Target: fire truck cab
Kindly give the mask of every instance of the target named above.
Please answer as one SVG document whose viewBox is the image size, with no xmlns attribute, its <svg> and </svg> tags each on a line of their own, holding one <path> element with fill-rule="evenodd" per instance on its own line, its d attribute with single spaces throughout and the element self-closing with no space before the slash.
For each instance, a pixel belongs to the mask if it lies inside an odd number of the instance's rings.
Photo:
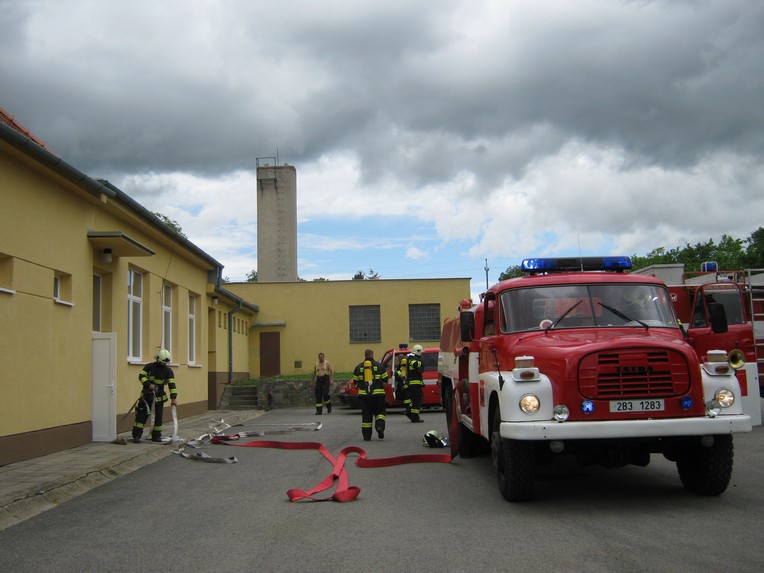
<svg viewBox="0 0 764 573">
<path fill-rule="evenodd" d="M 683 264 L 656 264 L 634 272 L 657 277 L 666 283 L 672 296 L 672 303 L 685 331 L 700 355 L 712 348 L 720 348 L 729 352 L 733 362 L 744 359 L 744 364 L 737 372 L 744 398 L 749 398 L 745 402 L 745 411 L 751 415 L 755 425 L 761 424 L 761 410 L 757 395 L 764 398 L 764 319 L 764 269 L 755 269 L 727 271 L 718 269 L 716 262 L 706 262 L 701 265 L 701 271 L 686 271 Z M 712 326 L 712 314 L 724 312 L 727 326 L 726 331 L 715 332 Z"/>
<path fill-rule="evenodd" d="M 500 493 L 509 501 L 523 501 L 532 498 L 537 466 L 553 463 L 556 456 L 571 455 L 582 465 L 597 464 L 612 468 L 632 464 L 647 466 L 652 454 L 661 454 L 677 464 L 680 480 L 687 490 L 706 495 L 717 495 L 726 490 L 731 477 L 733 461 L 732 433 L 751 431 L 751 417 L 742 410 L 740 386 L 733 367 L 740 367 L 737 354 L 731 366 L 726 350 L 713 348 L 699 353 L 680 326 L 668 287 L 657 278 L 626 273 L 632 268 L 629 257 L 588 257 L 569 259 L 525 259 L 520 267 L 529 275 L 504 281 L 487 290 L 476 305 L 463 301 L 459 315 L 444 322 L 440 347 L 440 382 L 451 442 L 463 458 L 488 450 L 496 470 Z M 716 332 L 727 327 L 724 314 L 713 310 L 711 329 Z"/>
</svg>

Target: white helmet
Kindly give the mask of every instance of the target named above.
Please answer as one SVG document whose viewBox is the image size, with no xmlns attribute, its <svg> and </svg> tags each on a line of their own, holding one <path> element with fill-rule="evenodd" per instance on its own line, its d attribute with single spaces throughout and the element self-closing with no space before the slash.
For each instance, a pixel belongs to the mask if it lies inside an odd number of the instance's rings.
<svg viewBox="0 0 764 573">
<path fill-rule="evenodd" d="M 422 445 L 427 447 L 436 448 L 442 448 L 448 446 L 449 444 L 448 438 L 441 436 L 437 431 L 431 430 L 426 433 L 423 437 L 422 441 Z"/>
<path fill-rule="evenodd" d="M 156 360 L 160 362 L 167 363 L 171 362 L 171 355 L 169 351 L 165 349 L 161 349 L 157 355 L 155 356 Z"/>
<path fill-rule="evenodd" d="M 422 353 L 424 349 L 423 348 L 421 345 L 417 344 L 418 345 L 414 345 L 412 350 L 414 354 L 418 355 L 416 356 L 421 356 Z"/>
</svg>

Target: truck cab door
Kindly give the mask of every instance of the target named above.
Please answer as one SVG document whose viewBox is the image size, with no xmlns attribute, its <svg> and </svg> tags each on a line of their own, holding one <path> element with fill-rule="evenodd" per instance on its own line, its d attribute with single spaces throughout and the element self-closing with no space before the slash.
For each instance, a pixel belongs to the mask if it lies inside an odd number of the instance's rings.
<svg viewBox="0 0 764 573">
<path fill-rule="evenodd" d="M 747 319 L 743 293 L 739 286 L 733 283 L 709 283 L 698 288 L 693 299 L 692 313 L 687 333 L 699 356 L 703 359 L 709 350 L 723 350 L 730 352 L 737 349 L 743 351 L 747 363 L 756 361 L 752 323 Z M 746 396 L 748 392 L 746 380 L 742 379 L 743 392 Z M 745 374 L 738 370 L 738 379 Z"/>
</svg>

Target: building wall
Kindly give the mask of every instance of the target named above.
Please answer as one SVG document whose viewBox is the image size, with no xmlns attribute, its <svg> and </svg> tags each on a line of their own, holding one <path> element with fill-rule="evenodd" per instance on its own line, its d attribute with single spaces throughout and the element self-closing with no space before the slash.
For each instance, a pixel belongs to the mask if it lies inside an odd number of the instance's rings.
<svg viewBox="0 0 764 573">
<path fill-rule="evenodd" d="M 229 283 L 225 287 L 246 300 L 264 301 L 249 335 L 250 372 L 257 377 L 261 370 L 260 334 L 265 333 L 280 333 L 280 368 L 283 375 L 309 375 L 319 352 L 324 352 L 338 372 L 350 372 L 363 358 L 363 352 L 367 347 L 373 349 L 379 359 L 383 352 L 402 343 L 438 346 L 440 337 L 424 341 L 409 340 L 409 304 L 440 304 L 440 324 L 447 317 L 455 314 L 460 300 L 470 296 L 470 278 L 452 279 L 319 281 L 281 284 L 265 283 Z M 381 342 L 350 343 L 349 310 L 350 305 L 380 305 Z"/>
<path fill-rule="evenodd" d="M 208 411 L 210 372 L 228 374 L 228 328 L 208 325 L 215 285 L 209 281 L 216 275 L 215 262 L 174 239 L 118 198 L 95 194 L 59 174 L 55 169 L 0 139 L 0 322 L 3 331 L 0 337 L 0 403 L 6 406 L 6 414 L 0 417 L 0 465 L 87 443 L 92 440 L 93 384 L 94 275 L 101 276 L 101 332 L 116 332 L 116 420 L 118 433 L 131 428 L 134 415 L 127 415 L 139 394 L 138 374 L 145 363 L 151 361 L 162 344 L 163 315 L 161 293 L 164 284 L 172 287 L 172 357 L 179 395 L 180 418 Z M 127 349 L 128 318 L 127 287 L 129 268 L 143 273 L 142 336 L 140 355 L 129 360 Z M 246 308 L 238 313 L 234 340 L 234 367 L 241 377 L 248 377 L 248 325 L 255 313 Z M 120 232 L 147 249 L 139 249 L 117 238 L 111 263 L 103 259 L 103 244 L 88 235 L 94 231 Z M 189 293 L 196 302 L 196 357 L 192 362 L 189 355 Z M 221 296 L 224 313 L 236 303 Z M 60 298 L 54 298 L 54 279 L 59 276 Z M 210 333 L 215 344 L 208 353 Z M 214 370 L 210 369 L 210 355 L 214 358 Z"/>
<path fill-rule="evenodd" d="M 53 185 L 24 162 L 20 163 L 0 147 L 0 192 L 3 198 L 0 213 L 0 253 L 8 269 L 0 297 L 0 321 L 3 333 L 0 337 L 0 362 L 3 374 L 0 380 L 0 403 L 9 406 L 6 415 L 0 417 L 0 436 L 31 431 L 42 427 L 52 427 L 83 423 L 91 417 L 91 384 L 90 374 L 91 318 L 90 293 L 92 272 L 91 249 L 84 233 L 92 213 L 92 204 L 84 194 L 68 191 L 62 193 L 59 185 Z M 56 272 L 67 274 L 64 297 L 68 304 L 57 303 L 52 295 Z"/>
<path fill-rule="evenodd" d="M 251 325 L 256 315 L 246 309 L 237 310 L 237 304 L 218 295 L 211 299 L 211 304 L 208 310 L 209 319 L 207 328 L 208 350 L 207 354 L 209 369 L 208 379 L 209 409 L 215 409 L 219 406 L 224 386 L 231 382 L 250 378 L 249 365 L 249 341 Z M 229 354 L 229 342 L 232 350 Z"/>
</svg>

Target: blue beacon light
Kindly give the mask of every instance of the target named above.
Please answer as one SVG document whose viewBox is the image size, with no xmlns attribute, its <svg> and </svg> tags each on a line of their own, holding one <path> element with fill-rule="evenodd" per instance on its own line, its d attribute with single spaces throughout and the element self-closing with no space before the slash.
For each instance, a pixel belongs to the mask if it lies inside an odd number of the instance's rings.
<svg viewBox="0 0 764 573">
<path fill-rule="evenodd" d="M 585 414 L 591 414 L 594 410 L 594 403 L 590 400 L 584 400 L 581 405 L 582 411 Z"/>
</svg>

